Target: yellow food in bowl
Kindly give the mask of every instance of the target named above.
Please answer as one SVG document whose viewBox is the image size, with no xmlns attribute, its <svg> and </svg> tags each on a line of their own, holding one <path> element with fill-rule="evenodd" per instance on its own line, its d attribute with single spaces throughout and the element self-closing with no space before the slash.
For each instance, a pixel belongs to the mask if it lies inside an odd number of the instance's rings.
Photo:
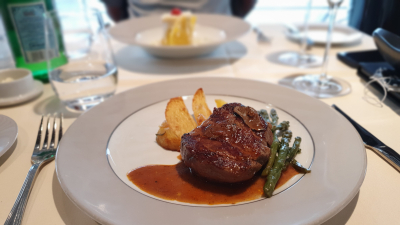
<svg viewBox="0 0 400 225">
<path fill-rule="evenodd" d="M 162 17 L 162 21 L 167 25 L 166 30 L 164 36 L 162 40 L 162 45 L 171 46 L 189 45 L 193 44 L 193 33 L 197 18 L 189 12 L 183 12 L 178 15 L 170 14 L 164 14 Z"/>
</svg>

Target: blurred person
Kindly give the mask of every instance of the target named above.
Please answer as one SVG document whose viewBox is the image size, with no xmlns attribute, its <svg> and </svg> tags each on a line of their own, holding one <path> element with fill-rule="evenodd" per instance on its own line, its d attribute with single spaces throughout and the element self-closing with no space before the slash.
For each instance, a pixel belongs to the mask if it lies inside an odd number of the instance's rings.
<svg viewBox="0 0 400 225">
<path fill-rule="evenodd" d="M 352 0 L 350 12 L 349 17 L 349 25 L 371 35 L 375 29 L 379 27 L 394 33 L 400 36 L 400 0 Z"/>
<path fill-rule="evenodd" d="M 194 13 L 209 13 L 231 15 L 243 18 L 249 13 L 254 6 L 257 0 L 101 0 L 106 4 L 107 11 L 111 18 L 116 22 L 132 17 L 139 17 L 154 14 L 161 14 L 169 11 L 174 8 L 178 8 L 184 11 L 188 10 Z"/>
</svg>

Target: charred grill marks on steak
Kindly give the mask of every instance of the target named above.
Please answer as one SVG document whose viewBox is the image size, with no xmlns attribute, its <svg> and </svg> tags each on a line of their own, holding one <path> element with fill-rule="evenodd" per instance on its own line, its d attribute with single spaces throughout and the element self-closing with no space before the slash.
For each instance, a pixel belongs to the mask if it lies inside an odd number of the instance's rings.
<svg viewBox="0 0 400 225">
<path fill-rule="evenodd" d="M 253 108 L 244 106 L 239 103 L 229 103 L 220 108 L 215 108 L 212 115 L 198 127 L 189 133 L 183 135 L 181 143 L 181 153 L 184 163 L 194 171 L 198 175 L 210 180 L 218 182 L 226 182 L 230 183 L 243 181 L 251 178 L 268 160 L 270 153 L 270 147 L 272 143 L 272 138 L 271 125 L 263 120 Z"/>
</svg>

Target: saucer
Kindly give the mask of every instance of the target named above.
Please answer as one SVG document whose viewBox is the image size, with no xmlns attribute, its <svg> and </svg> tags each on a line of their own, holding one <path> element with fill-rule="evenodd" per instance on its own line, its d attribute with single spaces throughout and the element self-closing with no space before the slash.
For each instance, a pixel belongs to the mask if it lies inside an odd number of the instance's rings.
<svg viewBox="0 0 400 225">
<path fill-rule="evenodd" d="M 8 150 L 9 150 L 16 140 L 18 135 L 18 127 L 14 120 L 4 115 L 0 115 L 0 128 L 1 126 L 0 135 L 0 157 Z"/>
<path fill-rule="evenodd" d="M 18 104 L 32 99 L 36 97 L 43 92 L 43 84 L 39 81 L 34 80 L 34 86 L 31 91 L 28 92 L 17 96 L 10 97 L 4 98 L 0 98 L 0 107 L 3 106 L 8 106 Z"/>
</svg>

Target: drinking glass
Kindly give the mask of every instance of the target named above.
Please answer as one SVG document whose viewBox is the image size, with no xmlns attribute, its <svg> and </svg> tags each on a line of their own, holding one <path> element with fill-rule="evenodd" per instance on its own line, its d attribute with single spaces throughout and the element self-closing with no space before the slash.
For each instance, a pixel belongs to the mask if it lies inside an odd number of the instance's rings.
<svg viewBox="0 0 400 225">
<path fill-rule="evenodd" d="M 0 70 L 3 69 L 15 68 L 15 64 L 13 58 L 10 48 L 10 46 L 8 42 L 6 33 L 4 28 L 2 19 L 0 14 Z"/>
<path fill-rule="evenodd" d="M 348 94 L 351 90 L 350 84 L 344 80 L 338 78 L 334 78 L 327 75 L 327 69 L 333 29 L 338 8 L 343 1 L 344 0 L 328 0 L 329 8 L 329 22 L 327 36 L 327 40 L 325 48 L 325 52 L 323 58 L 322 72 L 319 74 L 314 74 L 300 75 L 292 77 L 292 82 L 287 85 L 292 87 L 311 96 L 319 98 L 329 98 Z"/>
<path fill-rule="evenodd" d="M 321 57 L 310 54 L 307 54 L 308 40 L 308 27 L 310 14 L 311 10 L 312 0 L 309 0 L 307 6 L 306 15 L 305 13 L 304 23 L 302 31 L 302 35 L 300 39 L 300 51 L 292 51 L 283 53 L 278 56 L 278 61 L 283 64 L 296 67 L 302 68 L 306 68 L 319 66 L 323 63 Z M 298 32 L 300 31 L 295 31 Z"/>
<path fill-rule="evenodd" d="M 95 10 L 81 12 L 64 12 L 56 11 L 48 12 L 45 16 L 47 59 L 48 73 L 51 84 L 59 99 L 69 108 L 78 111 L 84 111 L 98 104 L 115 93 L 117 82 L 117 69 L 110 44 L 105 29 L 103 21 L 99 12 Z M 62 46 L 64 50 L 68 60 L 66 64 L 60 66 L 53 60 L 55 53 L 52 49 L 56 46 Z"/>
</svg>

